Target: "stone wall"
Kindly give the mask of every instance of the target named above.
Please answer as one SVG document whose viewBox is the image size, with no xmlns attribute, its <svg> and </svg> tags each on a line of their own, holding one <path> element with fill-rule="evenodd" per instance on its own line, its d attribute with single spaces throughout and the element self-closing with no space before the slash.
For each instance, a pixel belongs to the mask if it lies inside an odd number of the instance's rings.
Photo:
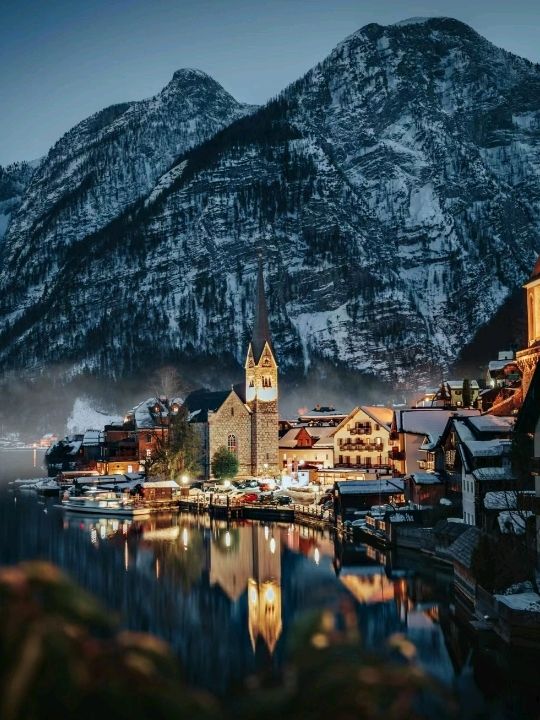
<svg viewBox="0 0 540 720">
<path fill-rule="evenodd" d="M 229 396 L 217 411 L 209 415 L 208 426 L 208 455 L 210 464 L 217 449 L 223 446 L 227 449 L 229 435 L 234 435 L 236 439 L 239 467 L 238 476 L 243 477 L 250 476 L 252 472 L 252 443 L 251 414 L 235 392 L 231 391 Z"/>
</svg>

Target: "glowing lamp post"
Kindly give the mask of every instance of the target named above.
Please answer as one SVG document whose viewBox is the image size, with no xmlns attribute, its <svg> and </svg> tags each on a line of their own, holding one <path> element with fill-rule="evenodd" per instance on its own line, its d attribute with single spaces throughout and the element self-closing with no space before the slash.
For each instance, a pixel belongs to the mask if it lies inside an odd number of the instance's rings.
<svg viewBox="0 0 540 720">
<path fill-rule="evenodd" d="M 189 486 L 188 488 L 189 479 L 188 475 L 185 474 L 181 476 L 181 493 L 182 497 L 186 497 L 189 496 Z"/>
</svg>

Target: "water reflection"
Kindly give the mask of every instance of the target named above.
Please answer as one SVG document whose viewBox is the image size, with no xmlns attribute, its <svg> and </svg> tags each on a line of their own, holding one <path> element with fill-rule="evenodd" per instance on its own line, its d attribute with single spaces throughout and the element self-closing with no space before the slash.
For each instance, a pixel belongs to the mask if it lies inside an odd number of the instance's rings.
<svg viewBox="0 0 540 720">
<path fill-rule="evenodd" d="M 351 629 L 365 648 L 378 650 L 397 632 L 412 642 L 417 662 L 459 693 L 464 717 L 533 718 L 536 699 L 536 660 L 523 664 L 512 653 L 496 648 L 480 648 L 456 621 L 452 609 L 452 583 L 448 570 L 427 568 L 419 555 L 395 557 L 365 545 L 343 545 L 329 534 L 290 524 L 228 523 L 201 516 L 165 515 L 137 521 L 67 515 L 54 506 L 55 500 L 40 503 L 35 496 L 0 492 L 0 562 L 8 563 L 37 558 L 49 559 L 64 568 L 76 581 L 98 596 L 129 628 L 152 632 L 170 643 L 180 658 L 190 681 L 221 692 L 240 684 L 255 671 L 263 669 L 279 677 L 297 620 L 308 611 L 323 611 L 337 628 Z M 0 476 L 9 477 L 0 459 Z M 33 465 L 33 453 L 29 449 L 27 463 Z"/>
</svg>

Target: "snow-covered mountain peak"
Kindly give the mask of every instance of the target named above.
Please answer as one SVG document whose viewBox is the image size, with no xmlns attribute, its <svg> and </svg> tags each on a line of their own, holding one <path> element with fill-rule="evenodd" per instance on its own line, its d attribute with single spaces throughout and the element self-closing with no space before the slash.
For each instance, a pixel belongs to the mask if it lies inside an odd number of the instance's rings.
<svg viewBox="0 0 540 720">
<path fill-rule="evenodd" d="M 63 138 L 40 165 L 9 228 L 0 262 L 0 367 L 42 366 L 60 361 L 101 374 L 140 371 L 152 364 L 209 356 L 242 359 L 253 312 L 256 249 L 264 237 L 272 330 L 282 369 L 307 367 L 318 358 L 390 380 L 433 380 L 526 277 L 540 250 L 540 68 L 494 46 L 466 25 L 450 18 L 429 18 L 420 22 L 385 26 L 369 24 L 337 46 L 329 56 L 253 115 L 208 77 L 182 70 L 156 98 L 102 111 Z"/>
</svg>

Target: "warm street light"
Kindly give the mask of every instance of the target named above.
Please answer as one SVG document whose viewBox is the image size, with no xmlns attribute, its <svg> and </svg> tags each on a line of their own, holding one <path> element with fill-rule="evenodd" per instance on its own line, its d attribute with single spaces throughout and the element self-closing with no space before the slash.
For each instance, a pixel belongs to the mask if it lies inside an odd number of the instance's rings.
<svg viewBox="0 0 540 720">
<path fill-rule="evenodd" d="M 185 485 L 188 483 L 189 479 L 188 475 L 185 474 L 181 476 L 181 482 Z"/>
</svg>

